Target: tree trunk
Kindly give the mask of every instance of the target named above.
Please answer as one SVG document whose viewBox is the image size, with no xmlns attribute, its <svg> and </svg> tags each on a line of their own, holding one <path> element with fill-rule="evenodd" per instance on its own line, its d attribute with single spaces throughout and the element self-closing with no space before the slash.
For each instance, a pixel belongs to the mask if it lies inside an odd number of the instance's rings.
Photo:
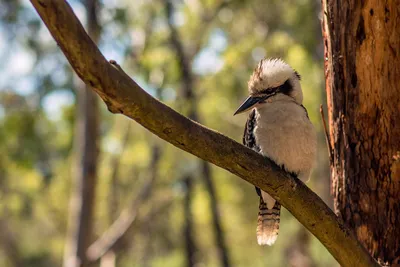
<svg viewBox="0 0 400 267">
<path fill-rule="evenodd" d="M 86 256 L 89 262 L 96 262 L 106 254 L 111 251 L 115 251 L 117 253 L 126 249 L 131 242 L 131 238 L 129 238 L 135 222 L 138 216 L 139 209 L 150 196 L 157 177 L 158 165 L 160 158 L 160 150 L 158 145 L 153 145 L 152 152 L 152 159 L 149 165 L 149 178 L 145 180 L 142 186 L 138 191 L 136 195 L 128 206 L 122 210 L 119 216 L 111 225 L 87 250 Z"/>
<path fill-rule="evenodd" d="M 194 239 L 193 234 L 193 218 L 191 210 L 191 206 L 193 195 L 193 176 L 188 176 L 184 178 L 185 190 L 184 203 L 184 236 L 185 242 L 186 264 L 187 267 L 191 267 L 195 266 L 196 261 L 195 256 L 197 249 Z"/>
<path fill-rule="evenodd" d="M 118 155 L 114 155 L 111 160 L 110 167 L 112 171 L 110 179 L 110 183 L 108 195 L 108 224 L 111 225 L 115 221 L 118 216 L 117 211 L 118 213 L 119 207 L 118 195 L 119 179 L 119 172 L 121 161 L 124 151 L 128 144 L 130 135 L 130 123 L 128 123 L 126 127 L 127 127 L 124 134 L 122 138 L 121 145 L 122 149 Z M 100 263 L 100 267 L 115 267 L 117 262 L 117 256 L 114 250 L 110 249 L 105 255 L 101 257 Z"/>
<path fill-rule="evenodd" d="M 288 247 L 285 251 L 285 266 L 296 267 L 317 267 L 311 256 L 310 249 L 310 236 L 307 230 L 303 227 L 301 227 L 294 238 L 292 243 Z"/>
<path fill-rule="evenodd" d="M 180 94 L 184 101 L 183 107 L 189 118 L 195 121 L 199 121 L 196 96 L 194 90 L 194 76 L 191 64 L 194 59 L 187 55 L 184 48 L 178 32 L 173 23 L 172 18 L 174 10 L 172 1 L 166 1 L 165 7 L 169 26 L 171 33 L 171 42 L 178 58 L 182 81 L 182 89 L 180 90 Z M 216 196 L 216 192 L 209 163 L 201 160 L 202 177 L 203 181 L 210 196 L 210 205 L 216 244 L 218 250 L 218 254 L 221 260 L 221 266 L 228 267 L 230 266 L 228 250 L 226 245 L 220 217 L 218 210 L 218 201 Z M 194 258 L 188 254 L 196 251 L 195 241 L 190 237 L 194 233 L 185 233 L 188 235 L 185 241 L 189 242 L 187 245 L 187 256 Z M 193 227 L 189 225 L 191 222 L 190 203 L 185 203 L 185 216 L 188 220 L 186 222 L 185 231 L 193 231 Z M 191 202 L 192 198 L 190 196 L 193 187 L 192 183 L 193 177 L 187 177 L 186 181 L 187 189 L 185 200 Z M 194 264 L 193 259 L 188 258 L 188 265 Z"/>
<path fill-rule="evenodd" d="M 86 251 L 91 242 L 93 223 L 93 215 L 95 200 L 95 190 L 97 182 L 98 144 L 98 100 L 96 95 L 90 87 L 86 86 L 79 81 L 80 85 L 77 86 L 77 109 L 75 141 L 76 157 L 76 170 L 74 174 L 74 180 L 72 184 L 72 193 L 70 205 L 70 210 L 69 227 L 68 231 L 64 257 L 64 267 L 73 267 L 88 266 L 88 262 L 86 258 Z M 88 24 L 88 32 L 92 39 L 96 42 L 98 41 L 100 29 L 97 20 L 97 0 L 87 0 L 86 5 Z"/>
<path fill-rule="evenodd" d="M 24 262 L 22 256 L 21 258 L 21 253 L 20 249 L 18 245 L 18 239 L 17 239 L 14 231 L 9 227 L 9 223 L 4 215 L 8 215 L 7 208 L 2 212 L 5 213 L 0 219 L 0 246 L 2 250 L 8 261 L 9 266 L 16 267 L 23 266 Z"/>
<path fill-rule="evenodd" d="M 93 212 L 94 208 L 95 190 L 97 179 L 97 169 L 98 147 L 97 141 L 98 131 L 97 96 L 86 87 L 82 87 L 77 89 L 78 107 L 78 113 L 76 124 L 76 139 L 75 143 L 76 151 L 76 170 L 74 177 L 70 207 L 69 229 L 68 229 L 66 249 L 64 257 L 64 267 L 71 267 L 86 266 L 85 262 L 86 260 L 85 253 L 91 241 Z"/>
<path fill-rule="evenodd" d="M 215 239 L 218 251 L 218 255 L 221 260 L 221 266 L 226 267 L 230 267 L 230 260 L 228 250 L 225 241 L 225 237 L 224 232 L 222 226 L 221 217 L 218 208 L 218 203 L 215 186 L 212 179 L 212 175 L 210 165 L 207 161 L 202 161 L 202 166 L 203 172 L 202 176 L 205 183 L 205 185 L 210 196 L 210 205 L 212 216 L 213 224 Z"/>
<path fill-rule="evenodd" d="M 339 1 L 323 0 L 324 10 L 325 64 L 330 133 L 331 144 L 333 148 L 333 156 L 331 164 L 332 190 L 335 199 L 334 204 L 335 210 L 352 229 L 371 255 L 380 261 L 393 266 L 400 264 L 400 149 L 400 54 L 400 13 L 399 2 L 394 0 L 383 1 L 379 0 L 361 1 L 352 0 L 343 2 Z"/>
<path fill-rule="evenodd" d="M 196 104 L 194 100 L 194 94 L 192 89 L 194 81 L 191 69 L 191 64 L 185 54 L 184 48 L 176 28 L 173 21 L 174 9 L 172 1 L 168 0 L 165 3 L 165 8 L 168 24 L 170 29 L 171 43 L 177 55 L 180 74 L 182 80 L 181 87 L 179 94 L 184 101 L 180 103 L 184 113 L 187 113 L 189 118 L 196 121 L 197 119 Z M 197 251 L 197 247 L 195 239 L 193 217 L 191 208 L 192 204 L 194 188 L 193 181 L 194 180 L 193 175 L 188 175 L 184 178 L 185 190 L 185 194 L 183 206 L 184 206 L 184 238 L 185 242 L 186 264 L 187 267 L 192 267 L 196 265 L 195 255 Z"/>
</svg>

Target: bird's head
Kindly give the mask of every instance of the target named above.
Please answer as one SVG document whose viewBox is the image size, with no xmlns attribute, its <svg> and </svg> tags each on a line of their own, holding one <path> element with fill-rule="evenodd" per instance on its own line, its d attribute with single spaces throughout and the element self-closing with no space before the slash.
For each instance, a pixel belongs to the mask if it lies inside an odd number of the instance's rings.
<svg viewBox="0 0 400 267">
<path fill-rule="evenodd" d="M 252 74 L 248 83 L 248 88 L 250 96 L 245 100 L 235 113 L 234 115 L 239 114 L 266 103 L 280 98 L 280 96 L 290 97 L 299 104 L 302 104 L 303 96 L 300 81 L 300 76 L 297 72 L 281 59 L 262 59 Z"/>
</svg>

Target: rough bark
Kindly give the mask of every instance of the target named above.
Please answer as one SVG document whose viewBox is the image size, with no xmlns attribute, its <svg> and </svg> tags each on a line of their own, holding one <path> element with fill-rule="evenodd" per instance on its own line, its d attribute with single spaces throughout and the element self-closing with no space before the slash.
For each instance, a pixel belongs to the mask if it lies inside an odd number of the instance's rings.
<svg viewBox="0 0 400 267">
<path fill-rule="evenodd" d="M 59 0 L 30 0 L 73 68 L 82 80 L 89 84 L 103 100 L 112 113 L 121 113 L 137 122 L 157 136 L 185 151 L 214 164 L 232 173 L 267 192 L 276 199 L 294 215 L 308 230 L 314 234 L 342 266 L 379 266 L 358 241 L 350 230 L 343 224 L 320 198 L 299 180 L 289 175 L 266 158 L 223 135 L 186 118 L 152 97 L 141 88 L 114 62 L 109 63 L 86 33 L 67 2 Z"/>
<path fill-rule="evenodd" d="M 326 83 L 329 115 L 330 137 L 333 150 L 333 160 L 331 164 L 332 192 L 335 198 L 334 205 L 337 212 L 356 234 L 358 239 L 368 250 L 374 258 L 394 266 L 400 265 L 400 162 L 398 157 L 400 149 L 400 85 L 398 81 L 400 76 L 400 13 L 399 2 L 394 0 L 384 1 L 377 0 L 363 1 L 352 0 L 347 2 L 324 0 L 324 20 L 326 64 Z"/>
<path fill-rule="evenodd" d="M 74 177 L 72 184 L 72 191 L 70 207 L 69 223 L 64 256 L 64 267 L 68 267 L 89 266 L 86 257 L 86 250 L 90 244 L 92 236 L 93 215 L 95 203 L 95 190 L 97 182 L 97 166 L 99 149 L 98 146 L 98 101 L 97 96 L 89 86 L 85 86 L 80 80 L 77 89 L 77 105 L 75 138 L 76 162 Z M 99 35 L 99 26 L 97 20 L 97 0 L 86 0 L 86 12 L 88 19 L 88 33 L 92 37 L 93 41 L 97 42 Z"/>
</svg>

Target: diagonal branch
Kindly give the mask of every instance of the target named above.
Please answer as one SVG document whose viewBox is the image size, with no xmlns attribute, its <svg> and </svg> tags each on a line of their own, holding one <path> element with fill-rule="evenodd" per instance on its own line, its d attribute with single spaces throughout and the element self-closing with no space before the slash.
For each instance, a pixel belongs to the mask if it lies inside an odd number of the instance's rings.
<svg viewBox="0 0 400 267">
<path fill-rule="evenodd" d="M 267 192 L 280 201 L 308 230 L 314 234 L 338 261 L 342 266 L 379 266 L 357 240 L 352 232 L 343 224 L 320 198 L 299 180 L 292 177 L 267 159 L 227 137 L 188 119 L 156 100 L 142 89 L 125 73 L 108 62 L 87 34 L 66 1 L 60 0 L 30 0 L 75 71 L 84 82 L 92 86 L 113 113 L 121 113 L 133 119 L 156 135 L 179 148 L 210 162 L 236 175 Z"/>
</svg>

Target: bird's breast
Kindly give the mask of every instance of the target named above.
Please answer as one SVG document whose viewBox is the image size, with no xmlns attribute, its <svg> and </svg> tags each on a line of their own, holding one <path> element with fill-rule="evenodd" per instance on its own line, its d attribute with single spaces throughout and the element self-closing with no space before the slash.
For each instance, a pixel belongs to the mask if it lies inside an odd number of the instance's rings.
<svg viewBox="0 0 400 267">
<path fill-rule="evenodd" d="M 262 109 L 257 109 L 256 120 L 256 126 L 254 130 L 255 137 L 261 153 L 271 159 L 280 166 L 284 166 L 286 170 L 298 174 L 299 178 L 308 179 L 309 174 L 314 164 L 316 153 L 316 132 L 306 113 L 305 109 L 301 106 L 293 102 L 282 102 L 280 103 L 268 103 Z"/>
</svg>

